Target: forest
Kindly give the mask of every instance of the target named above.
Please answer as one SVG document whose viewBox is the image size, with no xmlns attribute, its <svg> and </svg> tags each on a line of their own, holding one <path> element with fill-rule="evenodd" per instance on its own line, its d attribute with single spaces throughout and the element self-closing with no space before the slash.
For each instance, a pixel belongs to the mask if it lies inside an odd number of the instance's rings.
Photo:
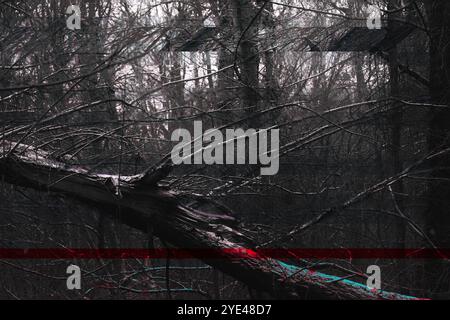
<svg viewBox="0 0 450 320">
<path fill-rule="evenodd" d="M 103 0 L 0 0 L 0 299 L 104 300 L 275 299 L 322 300 L 385 300 L 450 299 L 450 2 L 446 0 Z"/>
</svg>

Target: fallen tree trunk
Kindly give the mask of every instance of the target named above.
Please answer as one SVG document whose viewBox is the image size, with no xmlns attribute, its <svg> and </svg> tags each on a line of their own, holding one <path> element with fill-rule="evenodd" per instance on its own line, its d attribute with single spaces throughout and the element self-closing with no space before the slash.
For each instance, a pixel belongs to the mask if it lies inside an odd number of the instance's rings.
<svg viewBox="0 0 450 320">
<path fill-rule="evenodd" d="M 365 285 L 342 278 L 294 266 L 272 258 L 266 257 L 251 249 L 254 245 L 249 237 L 236 226 L 233 218 L 226 215 L 205 213 L 182 205 L 178 196 L 158 183 L 169 171 L 165 167 L 133 176 L 126 176 L 95 174 L 82 167 L 70 166 L 52 159 L 46 152 L 24 145 L 16 145 L 5 141 L 0 146 L 0 174 L 8 183 L 41 190 L 48 190 L 66 194 L 82 200 L 110 214 L 120 207 L 121 216 L 115 217 L 128 226 L 147 232 L 150 224 L 156 237 L 179 248 L 214 250 L 216 256 L 212 260 L 196 254 L 201 251 L 192 250 L 193 256 L 243 282 L 251 288 L 269 293 L 273 298 L 348 299 L 416 299 L 408 296 L 383 291 L 369 290 Z"/>
</svg>

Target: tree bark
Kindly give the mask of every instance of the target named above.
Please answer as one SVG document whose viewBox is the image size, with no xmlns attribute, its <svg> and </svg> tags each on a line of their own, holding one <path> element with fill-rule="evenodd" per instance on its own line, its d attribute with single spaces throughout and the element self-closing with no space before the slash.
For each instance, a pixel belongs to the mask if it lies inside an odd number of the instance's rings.
<svg viewBox="0 0 450 320">
<path fill-rule="evenodd" d="M 450 146 L 450 44 L 450 2 L 445 0 L 424 1 L 428 18 L 430 41 L 430 93 L 431 99 L 434 104 L 447 106 L 442 108 L 433 108 L 430 112 L 429 148 L 436 151 L 444 149 Z M 450 199 L 450 156 L 447 154 L 432 161 L 432 170 L 429 191 L 429 203 L 426 215 L 427 230 L 437 246 L 443 248 L 450 248 L 450 217 L 449 213 Z M 444 293 L 444 297 L 448 298 L 449 284 L 448 266 L 440 261 L 431 261 L 428 266 L 429 272 L 432 276 L 426 280 L 428 288 L 433 287 L 433 293 L 439 292 Z"/>
<path fill-rule="evenodd" d="M 157 183 L 169 173 L 168 167 L 163 167 L 134 176 L 126 176 L 95 174 L 84 168 L 65 164 L 51 159 L 47 153 L 26 145 L 19 145 L 10 153 L 13 143 L 3 141 L 0 145 L 0 176 L 8 182 L 17 185 L 41 190 L 65 193 L 103 210 L 105 214 L 116 211 L 113 208 L 121 207 L 120 222 L 144 232 L 151 226 L 155 235 L 165 242 L 180 248 L 201 249 L 213 250 L 217 256 L 212 259 L 207 259 L 195 250 L 191 251 L 193 256 L 243 282 L 253 289 L 266 292 L 276 298 L 343 299 L 416 299 L 411 297 L 389 292 L 368 290 L 365 285 L 342 278 L 298 267 L 264 256 L 250 249 L 254 246 L 251 239 L 235 225 L 235 218 L 225 215 L 207 213 L 184 206 L 180 203 L 177 195 Z"/>
<path fill-rule="evenodd" d="M 232 0 L 234 26 L 238 39 L 237 39 L 239 47 L 238 54 L 238 62 L 240 71 L 239 80 L 242 81 L 242 106 L 245 111 L 244 114 L 250 116 L 258 111 L 260 102 L 259 83 L 258 77 L 260 57 L 258 51 L 258 43 L 257 38 L 259 27 L 259 14 L 256 10 L 256 8 L 251 0 Z M 253 119 L 249 125 L 252 128 L 258 128 L 260 120 Z"/>
<path fill-rule="evenodd" d="M 403 170 L 403 165 L 401 155 L 403 109 L 401 105 L 395 102 L 392 104 L 393 110 L 390 116 L 390 132 L 388 153 L 389 165 L 388 171 L 390 175 L 395 175 Z M 397 44 L 388 51 L 389 58 L 390 90 L 390 94 L 393 99 L 401 99 L 401 92 L 399 62 L 399 50 Z M 389 0 L 388 5 L 388 18 L 389 24 L 388 29 L 388 33 L 394 35 L 398 21 L 403 17 L 396 11 L 401 7 L 401 3 L 397 0 Z M 404 190 L 403 179 L 392 186 L 394 201 L 396 201 L 396 206 L 400 212 L 404 212 L 403 198 Z M 403 220 L 396 221 L 396 248 L 404 249 L 406 245 L 406 226 Z M 400 259 L 395 263 L 397 264 L 398 280 L 399 285 L 403 285 L 404 279 L 403 273 L 406 268 L 404 261 Z"/>
</svg>

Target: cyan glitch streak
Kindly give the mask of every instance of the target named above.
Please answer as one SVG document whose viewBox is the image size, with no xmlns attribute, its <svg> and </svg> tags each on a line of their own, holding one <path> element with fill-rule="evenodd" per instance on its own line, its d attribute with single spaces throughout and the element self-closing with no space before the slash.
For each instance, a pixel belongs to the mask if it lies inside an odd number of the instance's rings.
<svg viewBox="0 0 450 320">
<path fill-rule="evenodd" d="M 367 291 L 373 293 L 374 296 L 379 296 L 380 299 L 384 299 L 411 300 L 423 300 L 413 296 L 404 295 L 387 291 L 370 289 L 367 285 L 340 277 L 327 274 L 299 267 L 285 263 L 279 260 L 275 260 L 280 266 L 280 274 L 284 275 L 291 276 L 295 274 L 304 276 L 305 277 L 313 278 L 316 277 L 329 283 L 336 282 L 340 282 L 350 286 L 354 288 Z"/>
</svg>

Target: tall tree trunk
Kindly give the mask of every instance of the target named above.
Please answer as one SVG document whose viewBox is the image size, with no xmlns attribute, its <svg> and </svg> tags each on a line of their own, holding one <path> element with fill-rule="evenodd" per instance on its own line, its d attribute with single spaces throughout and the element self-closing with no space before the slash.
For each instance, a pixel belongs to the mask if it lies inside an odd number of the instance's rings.
<svg viewBox="0 0 450 320">
<path fill-rule="evenodd" d="M 238 49 L 239 73 L 239 78 L 242 82 L 242 106 L 244 110 L 244 115 L 249 116 L 258 111 L 260 98 L 258 73 L 259 71 L 259 57 L 257 40 L 259 20 L 258 16 L 259 14 L 255 9 L 252 0 L 233 0 L 233 19 L 239 45 Z M 249 126 L 259 128 L 259 120 L 252 120 Z"/>
<path fill-rule="evenodd" d="M 235 95 L 231 93 L 231 88 L 234 82 L 234 71 L 229 67 L 233 65 L 233 55 L 230 36 L 225 33 L 222 38 L 218 53 L 218 70 L 224 70 L 218 73 L 216 92 L 217 100 L 217 107 L 219 110 L 226 109 L 230 109 L 230 105 L 231 97 Z M 220 30 L 231 30 L 233 25 L 232 10 L 229 1 L 225 1 L 221 3 L 222 7 L 219 8 L 211 7 L 215 9 L 215 15 L 218 17 L 216 22 Z M 221 126 L 229 122 L 235 121 L 234 114 L 227 111 L 218 113 L 218 120 L 215 126 Z"/>
<path fill-rule="evenodd" d="M 450 25 L 450 2 L 446 0 L 436 0 L 434 1 L 424 1 L 428 18 L 430 37 L 430 78 L 431 86 L 430 91 L 432 102 L 439 105 L 445 105 L 447 108 L 431 108 L 430 117 L 429 149 L 433 150 L 450 148 Z M 438 247 L 450 248 L 450 216 L 449 212 L 450 204 L 450 154 L 446 153 L 432 161 L 432 172 L 430 178 L 428 211 L 426 214 L 427 230 Z M 447 262 L 439 261 L 431 261 L 428 266 L 429 279 L 428 286 L 433 292 L 448 292 L 444 297 L 449 298 L 450 280 Z"/>
<path fill-rule="evenodd" d="M 402 105 L 394 101 L 391 105 L 393 109 L 390 119 L 390 138 L 388 151 L 389 155 L 388 157 L 389 161 L 388 165 L 390 169 L 386 171 L 391 175 L 397 174 L 403 170 L 403 166 L 401 156 L 401 147 L 402 125 L 403 114 Z M 390 90 L 390 97 L 399 99 L 401 92 L 398 49 L 396 45 L 388 51 L 389 58 Z M 388 4 L 389 20 L 388 33 L 394 33 L 398 21 L 402 16 L 398 12 L 398 8 L 402 7 L 398 0 L 389 0 Z M 394 204 L 399 211 L 398 214 L 403 214 L 404 207 L 402 199 L 404 191 L 403 179 L 392 186 Z M 406 234 L 406 226 L 403 219 L 396 219 L 396 242 L 395 247 L 401 249 L 405 248 Z M 397 262 L 398 281 L 401 285 L 403 281 L 402 273 L 405 267 L 404 261 L 400 259 Z"/>
</svg>

